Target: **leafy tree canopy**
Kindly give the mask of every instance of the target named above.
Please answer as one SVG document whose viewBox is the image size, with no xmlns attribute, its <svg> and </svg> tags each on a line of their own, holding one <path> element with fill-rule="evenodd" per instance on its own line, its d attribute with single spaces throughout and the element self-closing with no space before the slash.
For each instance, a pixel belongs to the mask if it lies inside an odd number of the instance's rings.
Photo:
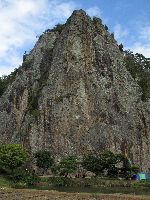
<svg viewBox="0 0 150 200">
<path fill-rule="evenodd" d="M 15 169 L 23 165 L 27 160 L 29 156 L 27 152 L 21 145 L 17 144 L 9 144 L 5 145 L 1 145 L 0 148 L 0 168 L 13 171 Z"/>
<path fill-rule="evenodd" d="M 115 177 L 120 175 L 120 173 L 122 177 L 130 176 L 133 170 L 131 170 L 131 166 L 127 157 L 122 154 L 114 154 L 113 152 L 109 151 L 105 151 L 97 155 L 96 154 L 92 154 L 85 156 L 83 160 L 82 165 L 85 169 L 94 173 L 97 175 L 103 175 L 105 174 L 106 176 Z"/>
<path fill-rule="evenodd" d="M 72 173 L 76 171 L 77 167 L 77 158 L 73 156 L 69 156 L 69 157 L 62 159 L 58 166 L 58 170 L 61 175 L 66 175 L 66 176 L 70 173 Z"/>
<path fill-rule="evenodd" d="M 39 168 L 43 168 L 45 170 L 50 169 L 54 162 L 54 160 L 52 156 L 50 151 L 45 150 L 41 150 L 35 153 L 36 162 L 36 164 Z"/>
<path fill-rule="evenodd" d="M 142 96 L 142 100 L 145 101 L 149 98 L 150 98 L 150 58 L 145 58 L 142 54 L 136 53 L 135 55 L 132 51 L 128 50 L 126 51 L 124 51 L 126 67 L 127 69 L 131 74 L 134 79 L 136 79 L 137 82 L 141 88 Z"/>
</svg>

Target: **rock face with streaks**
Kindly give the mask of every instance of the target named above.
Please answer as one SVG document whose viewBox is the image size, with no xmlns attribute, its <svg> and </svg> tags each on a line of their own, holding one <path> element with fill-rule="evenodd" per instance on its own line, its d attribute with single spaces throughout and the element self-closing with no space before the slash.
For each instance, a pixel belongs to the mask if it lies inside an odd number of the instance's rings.
<svg viewBox="0 0 150 200">
<path fill-rule="evenodd" d="M 128 155 L 128 156 L 133 163 L 139 163 L 143 168 L 147 168 L 150 164 L 150 106 L 149 102 L 143 103 L 141 100 L 140 88 L 127 70 L 125 66 L 123 53 L 120 51 L 117 43 L 111 35 L 105 29 L 100 20 L 96 18 L 92 19 L 85 14 L 84 10 L 75 11 L 63 27 L 61 31 L 54 30 L 48 31 L 41 36 L 33 49 L 28 55 L 24 56 L 24 61 L 22 65 L 19 69 L 14 81 L 7 89 L 0 99 L 0 139 L 1 143 L 21 143 L 32 152 L 42 149 L 50 149 L 53 153 L 59 157 L 70 154 L 81 155 L 89 151 L 102 151 L 108 149 L 115 152 L 122 152 Z"/>
</svg>

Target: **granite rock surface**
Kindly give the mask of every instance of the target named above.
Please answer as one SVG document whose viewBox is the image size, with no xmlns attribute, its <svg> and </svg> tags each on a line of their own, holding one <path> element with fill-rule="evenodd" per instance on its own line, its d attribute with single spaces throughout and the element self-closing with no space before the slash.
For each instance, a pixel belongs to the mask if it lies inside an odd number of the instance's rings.
<svg viewBox="0 0 150 200">
<path fill-rule="evenodd" d="M 99 19 L 91 19 L 83 10 L 73 11 L 72 15 L 66 22 L 61 31 L 48 31 L 40 37 L 32 51 L 24 57 L 24 61 L 22 65 L 19 69 L 14 82 L 8 88 L 0 99 L 0 139 L 1 143 L 21 143 L 32 152 L 42 149 L 50 149 L 53 153 L 59 157 L 66 155 L 81 155 L 86 152 L 93 151 L 101 152 L 108 149 L 114 152 L 121 152 L 127 155 L 133 163 L 138 164 L 144 168 L 148 168 L 150 164 L 150 102 L 141 102 L 141 93 L 138 85 L 127 70 L 125 66 L 123 53 L 119 49 L 118 44 L 108 31 L 107 32 Z"/>
</svg>

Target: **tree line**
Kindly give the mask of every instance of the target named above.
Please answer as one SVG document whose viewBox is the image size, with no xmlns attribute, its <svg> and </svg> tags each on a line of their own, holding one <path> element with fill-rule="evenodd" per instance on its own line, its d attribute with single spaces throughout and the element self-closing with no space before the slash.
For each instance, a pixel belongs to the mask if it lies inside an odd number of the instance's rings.
<svg viewBox="0 0 150 200">
<path fill-rule="evenodd" d="M 67 177 L 73 173 L 77 178 L 82 172 L 82 177 L 86 177 L 86 172 L 89 171 L 95 174 L 95 176 L 108 177 L 115 177 L 113 178 L 121 177 L 126 179 L 130 178 L 132 174 L 139 172 L 139 167 L 131 164 L 128 158 L 124 155 L 120 153 L 114 153 L 110 151 L 105 151 L 98 153 L 90 153 L 82 156 L 82 159 L 75 156 L 62 157 L 60 161 L 56 161 L 56 158 L 52 155 L 50 151 L 46 150 L 41 150 L 36 152 L 33 156 L 29 156 L 29 154 L 26 149 L 24 149 L 21 145 L 17 144 L 9 144 L 5 145 L 0 145 L 0 172 L 4 171 L 9 174 L 14 174 L 19 169 L 21 169 L 21 175 L 25 169 L 26 171 L 27 163 L 34 161 L 33 158 L 36 162 L 36 166 L 41 169 L 46 173 L 49 169 L 54 175 Z"/>
</svg>

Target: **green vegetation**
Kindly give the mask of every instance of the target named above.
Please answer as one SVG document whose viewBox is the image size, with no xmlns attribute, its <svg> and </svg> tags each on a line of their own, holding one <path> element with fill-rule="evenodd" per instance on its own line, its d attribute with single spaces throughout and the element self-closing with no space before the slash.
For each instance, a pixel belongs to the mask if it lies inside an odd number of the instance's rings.
<svg viewBox="0 0 150 200">
<path fill-rule="evenodd" d="M 65 24 L 59 24 L 55 25 L 55 26 L 52 30 L 54 33 L 55 31 L 59 32 L 59 35 L 61 33 L 65 26 Z"/>
<path fill-rule="evenodd" d="M 63 158 L 60 162 L 57 167 L 57 171 L 58 170 L 60 175 L 64 175 L 66 178 L 68 175 L 68 174 L 76 172 L 77 168 L 77 158 L 73 156 L 70 156 L 66 158 Z"/>
<path fill-rule="evenodd" d="M 102 24 L 102 20 L 99 18 L 94 16 L 93 19 L 93 21 L 95 24 L 98 23 Z"/>
<path fill-rule="evenodd" d="M 149 98 L 150 98 L 150 58 L 146 58 L 141 54 L 138 53 L 134 54 L 129 49 L 128 51 L 124 51 L 125 55 L 125 61 L 127 70 L 131 73 L 132 76 L 137 82 L 141 88 L 142 96 L 142 100 L 145 101 Z"/>
<path fill-rule="evenodd" d="M 21 166 L 26 162 L 28 158 L 28 154 L 27 152 L 21 145 L 17 144 L 10 144 L 6 145 L 1 145 L 0 148 L 0 168 L 7 171 L 12 173 L 14 170 Z"/>
<path fill-rule="evenodd" d="M 28 105 L 28 109 L 29 113 L 33 115 L 34 117 L 38 117 L 39 116 L 38 103 L 38 97 L 36 96 L 34 97 L 30 97 L 29 100 Z"/>
<path fill-rule="evenodd" d="M 41 168 L 45 171 L 46 171 L 51 168 L 54 163 L 54 160 L 50 152 L 46 150 L 41 150 L 35 153 L 36 162 L 36 165 L 40 168 Z"/>
<path fill-rule="evenodd" d="M 12 186 L 12 182 L 4 177 L 5 176 L 0 176 L 0 188 L 6 188 L 4 187 L 8 188 Z"/>
<path fill-rule="evenodd" d="M 0 78 L 0 98 L 2 95 L 10 84 L 15 80 L 16 75 L 18 71 L 18 69 L 15 69 L 13 73 L 12 71 L 11 74 L 7 76 L 5 75 L 1 77 Z"/>
<path fill-rule="evenodd" d="M 130 165 L 129 160 L 124 155 L 120 154 L 115 154 L 109 151 L 106 151 L 99 154 L 91 154 L 84 156 L 83 160 L 79 162 L 75 156 L 70 156 L 62 159 L 57 163 L 54 162 L 54 159 L 49 151 L 43 150 L 38 151 L 34 154 L 33 159 L 36 159 L 36 165 L 41 168 L 45 170 L 54 168 L 57 169 L 57 176 L 47 177 L 38 177 L 35 170 L 33 170 L 29 164 L 29 159 L 27 164 L 26 162 L 28 155 L 24 149 L 19 145 L 14 144 L 10 145 L 2 145 L 0 148 L 0 168 L 7 170 L 5 175 L 1 169 L 0 184 L 0 188 L 7 188 L 11 187 L 16 188 L 24 188 L 48 190 L 52 189 L 55 190 L 70 191 L 75 192 L 76 190 L 79 192 L 94 192 L 103 191 L 107 193 L 113 193 L 115 187 L 116 188 L 116 192 L 123 191 L 127 193 L 144 188 L 143 190 L 146 194 L 150 184 L 149 181 L 143 181 L 138 183 L 130 180 L 120 180 L 116 177 L 121 177 L 117 170 L 123 169 L 124 174 L 124 178 L 128 178 L 130 176 L 127 172 L 132 169 L 138 173 L 138 168 Z M 82 173 L 81 167 L 88 170 L 93 171 L 97 176 L 93 176 L 84 178 L 83 176 L 75 176 L 76 173 Z M 126 189 L 130 187 L 130 190 Z M 122 162 L 122 165 L 119 163 Z"/>
<path fill-rule="evenodd" d="M 26 57 L 26 55 L 24 55 L 23 61 L 24 59 L 22 66 L 26 71 L 32 64 L 32 61 L 31 60 L 27 60 Z"/>
<path fill-rule="evenodd" d="M 65 24 L 60 24 L 60 23 L 56 25 L 51 29 L 46 29 L 43 33 L 42 35 L 36 37 L 40 37 L 38 38 L 41 39 L 44 33 L 45 34 L 52 32 L 58 32 L 60 34 L 64 28 L 65 26 Z"/>
<path fill-rule="evenodd" d="M 102 153 L 95 155 L 97 154 L 91 154 L 84 157 L 83 162 L 82 164 L 85 169 L 94 173 L 98 176 L 98 175 L 102 176 L 111 177 L 122 177 L 127 179 L 131 177 L 131 175 L 133 172 L 133 170 L 139 170 L 138 167 L 134 168 L 130 165 L 128 158 L 121 154 L 115 154 L 110 151 L 107 151 Z"/>
<path fill-rule="evenodd" d="M 26 185 L 29 186 L 34 185 L 39 182 L 40 178 L 32 171 L 27 170 L 29 169 L 24 169 L 20 168 L 20 169 L 15 170 L 11 177 L 11 181 L 12 180 L 15 185 L 16 183 L 15 187 L 18 186 L 22 186 Z"/>
<path fill-rule="evenodd" d="M 56 25 L 55 24 L 54 28 L 45 30 L 43 33 L 45 34 L 51 32 L 59 32 L 59 35 L 61 33 L 65 26 L 65 24 L 60 24 L 60 23 Z"/>
<path fill-rule="evenodd" d="M 107 177 L 114 177 L 112 178 L 121 177 L 126 179 L 130 178 L 133 173 L 137 173 L 139 170 L 138 166 L 131 165 L 127 157 L 121 154 L 114 154 L 113 152 L 109 151 L 105 151 L 101 153 L 97 154 L 90 154 L 83 157 L 83 160 L 78 160 L 75 156 L 71 156 L 64 158 L 61 159 L 58 163 L 54 162 L 54 158 L 52 156 L 50 151 L 44 150 L 40 150 L 34 154 L 34 158 L 36 159 L 36 163 L 37 167 L 43 169 L 43 173 L 47 171 L 49 168 L 55 174 L 66 177 L 71 174 L 78 175 L 77 177 L 85 177 L 86 175 L 85 170 L 93 172 L 96 176 Z M 26 151 L 21 145 L 15 144 L 10 144 L 6 145 L 1 145 L 0 148 L 0 169 L 4 170 L 9 173 L 16 173 L 16 169 L 17 169 L 23 165 L 27 161 L 28 157 L 28 155 Z"/>
<path fill-rule="evenodd" d="M 123 46 L 122 42 L 119 46 L 119 49 L 122 53 L 123 51 Z"/>
<path fill-rule="evenodd" d="M 97 177 L 85 178 L 78 178 L 64 177 L 60 177 L 56 176 L 58 177 L 50 177 L 47 181 L 50 185 L 59 187 L 57 186 L 74 187 L 92 187 L 116 187 L 127 187 L 131 186 L 131 182 L 126 180 L 122 180 L 106 178 Z"/>
<path fill-rule="evenodd" d="M 31 115 L 37 119 L 38 115 L 39 117 L 40 112 L 38 108 L 38 101 L 40 97 L 41 91 L 43 88 L 47 83 L 48 75 L 49 77 L 48 69 L 52 60 L 52 58 L 53 50 L 51 49 L 42 49 L 44 55 L 43 59 L 41 63 L 40 71 L 41 75 L 39 79 L 38 80 L 38 87 L 36 91 L 36 93 L 30 93 L 28 101 L 28 110 Z"/>
<path fill-rule="evenodd" d="M 107 32 L 108 30 L 108 25 L 107 27 L 106 23 L 104 27 Z"/>
<path fill-rule="evenodd" d="M 115 36 L 114 38 L 114 33 L 111 33 L 110 35 L 114 40 Z"/>
</svg>

